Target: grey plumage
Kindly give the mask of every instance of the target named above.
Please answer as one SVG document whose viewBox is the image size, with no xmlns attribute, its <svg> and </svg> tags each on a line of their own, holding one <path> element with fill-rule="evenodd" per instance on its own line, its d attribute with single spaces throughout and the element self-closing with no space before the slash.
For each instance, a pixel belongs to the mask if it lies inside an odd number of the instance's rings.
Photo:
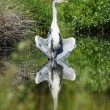
<svg viewBox="0 0 110 110">
<path fill-rule="evenodd" d="M 53 0 L 53 4 L 52 2 L 53 8 L 53 17 L 52 21 L 51 26 L 48 33 L 47 39 L 44 39 L 40 37 L 37 35 L 35 38 L 35 40 L 37 48 L 38 48 L 47 56 L 48 56 L 49 59 L 54 59 L 52 60 L 56 59 L 58 60 L 65 59 L 75 47 L 76 46 L 75 41 L 75 39 L 71 37 L 71 38 L 66 39 L 62 39 L 61 36 L 57 20 L 57 15 L 56 4 L 61 3 L 66 1 L 63 0 Z"/>
</svg>

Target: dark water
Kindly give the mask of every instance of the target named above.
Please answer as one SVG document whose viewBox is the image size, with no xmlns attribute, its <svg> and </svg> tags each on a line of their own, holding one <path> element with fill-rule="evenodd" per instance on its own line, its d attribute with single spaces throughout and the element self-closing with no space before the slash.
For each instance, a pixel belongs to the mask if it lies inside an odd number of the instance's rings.
<svg viewBox="0 0 110 110">
<path fill-rule="evenodd" d="M 110 108 L 110 101 L 109 92 L 93 92 L 88 89 L 84 85 L 85 80 L 79 80 L 77 76 L 77 71 L 74 70 L 68 63 L 60 61 L 57 62 L 53 61 L 48 61 L 38 70 L 36 67 L 36 62 L 29 62 L 27 63 L 23 62 L 16 66 L 12 63 L 8 62 L 1 63 L 1 67 L 0 69 L 1 73 L 0 84 L 1 88 L 0 89 L 0 108 L 1 110 L 5 110 L 9 109 L 10 110 L 14 110 L 13 107 L 17 109 L 18 110 L 109 110 Z M 81 75 L 83 79 L 87 76 L 85 76 Z M 13 106 L 10 105 L 13 103 Z"/>
</svg>

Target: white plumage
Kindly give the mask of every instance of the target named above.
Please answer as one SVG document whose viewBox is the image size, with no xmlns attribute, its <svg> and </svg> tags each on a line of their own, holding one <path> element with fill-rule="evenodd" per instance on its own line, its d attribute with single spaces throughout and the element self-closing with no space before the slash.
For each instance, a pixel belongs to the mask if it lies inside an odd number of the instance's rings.
<svg viewBox="0 0 110 110">
<path fill-rule="evenodd" d="M 37 48 L 39 48 L 49 59 L 58 60 L 65 59 L 76 46 L 75 41 L 75 39 L 73 37 L 65 39 L 62 39 L 60 35 L 60 32 L 57 20 L 57 11 L 56 7 L 58 3 L 67 2 L 63 0 L 53 0 L 52 6 L 53 10 L 53 17 L 50 29 L 48 33 L 48 37 L 49 38 L 45 39 L 37 35 L 35 38 L 35 40 Z"/>
<path fill-rule="evenodd" d="M 51 26 L 49 38 L 48 43 L 49 41 L 48 45 L 49 51 L 50 49 L 51 57 L 54 58 L 57 56 L 59 50 L 63 50 L 62 49 L 61 39 L 60 32 L 57 20 L 57 8 L 56 10 L 57 3 L 60 3 L 64 1 L 62 0 L 54 0 L 52 5 L 53 11 L 53 18 Z"/>
</svg>

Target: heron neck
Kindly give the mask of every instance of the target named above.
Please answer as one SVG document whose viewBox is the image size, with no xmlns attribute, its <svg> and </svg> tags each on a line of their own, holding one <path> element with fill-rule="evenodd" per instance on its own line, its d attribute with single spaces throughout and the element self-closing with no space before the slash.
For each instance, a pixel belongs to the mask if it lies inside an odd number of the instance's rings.
<svg viewBox="0 0 110 110">
<path fill-rule="evenodd" d="M 56 4 L 53 0 L 53 22 L 56 22 L 57 24 L 57 13 Z"/>
</svg>

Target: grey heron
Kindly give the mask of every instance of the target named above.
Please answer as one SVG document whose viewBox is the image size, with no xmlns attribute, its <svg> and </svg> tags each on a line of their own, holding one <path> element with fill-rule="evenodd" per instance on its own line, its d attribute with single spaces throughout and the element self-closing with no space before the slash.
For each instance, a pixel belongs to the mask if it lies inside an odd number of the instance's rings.
<svg viewBox="0 0 110 110">
<path fill-rule="evenodd" d="M 56 59 L 58 60 L 63 59 L 69 55 L 71 51 L 75 48 L 75 39 L 73 37 L 66 39 L 62 39 L 61 36 L 58 24 L 57 17 L 57 11 L 56 7 L 58 3 L 62 3 L 67 1 L 64 0 L 53 0 L 52 5 L 53 13 L 53 17 L 50 29 L 48 33 L 48 38 L 46 39 L 44 39 L 38 36 L 38 35 L 35 37 L 36 45 L 46 56 L 48 56 L 49 59 Z"/>
<path fill-rule="evenodd" d="M 52 59 L 53 58 L 57 58 L 55 57 L 62 52 L 63 52 L 63 45 L 62 40 L 60 34 L 60 32 L 57 19 L 57 11 L 56 7 L 58 3 L 67 2 L 63 0 L 53 0 L 52 9 L 53 7 L 53 19 L 51 25 L 50 34 L 48 40 L 49 43 L 48 46 L 50 50 Z"/>
</svg>

